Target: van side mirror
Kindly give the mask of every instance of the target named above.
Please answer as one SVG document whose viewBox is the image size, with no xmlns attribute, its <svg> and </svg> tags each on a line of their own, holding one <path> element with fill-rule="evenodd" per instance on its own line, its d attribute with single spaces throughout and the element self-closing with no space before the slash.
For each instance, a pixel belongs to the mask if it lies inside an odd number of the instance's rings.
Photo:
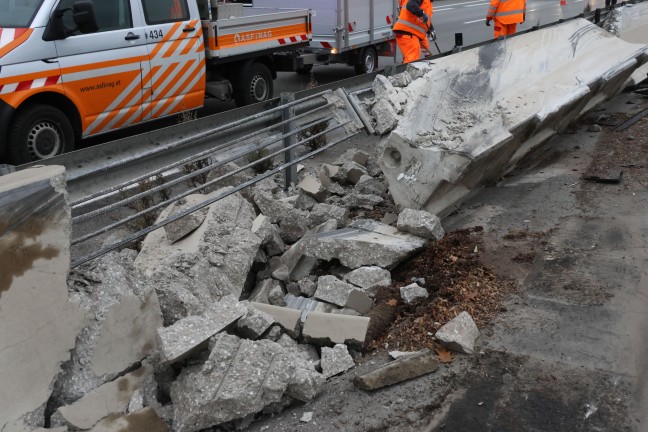
<svg viewBox="0 0 648 432">
<path fill-rule="evenodd" d="M 73 8 L 60 9 L 56 9 L 53 13 L 46 27 L 42 37 L 44 41 L 62 40 L 73 34 L 74 32 L 79 31 L 82 33 L 93 33 L 99 30 L 98 25 L 96 20 L 96 16 L 92 0 L 78 0 L 73 3 Z M 73 12 L 73 18 L 76 28 L 71 29 L 66 27 L 63 21 L 64 14 L 69 12 Z"/>
</svg>

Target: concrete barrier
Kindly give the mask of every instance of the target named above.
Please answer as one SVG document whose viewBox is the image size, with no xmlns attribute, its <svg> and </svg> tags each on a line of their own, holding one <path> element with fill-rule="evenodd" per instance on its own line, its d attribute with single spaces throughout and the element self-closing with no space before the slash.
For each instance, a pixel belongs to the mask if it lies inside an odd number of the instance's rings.
<svg viewBox="0 0 648 432">
<path fill-rule="evenodd" d="M 624 6 L 613 10 L 606 19 L 603 28 L 618 37 L 627 42 L 634 43 L 648 44 L 648 3 L 644 2 L 636 4 L 628 4 Z M 648 78 L 648 63 L 637 69 L 631 76 L 626 84 L 630 86 L 636 85 Z"/>
<path fill-rule="evenodd" d="M 633 71 L 648 60 L 648 46 L 624 42 L 584 19 L 577 19 L 559 25 L 495 42 L 470 50 L 445 57 L 412 71 L 412 75 L 417 78 L 405 87 L 397 89 L 404 106 L 398 124 L 386 140 L 381 163 L 396 203 L 405 208 L 421 208 L 439 216 L 447 212 L 469 192 L 487 180 L 496 179 L 530 150 L 536 147 L 580 115 L 621 91 Z"/>
<path fill-rule="evenodd" d="M 0 431 L 22 431 L 44 426 L 45 408 L 61 364 L 69 359 L 69 350 L 74 347 L 76 337 L 83 322 L 83 316 L 78 305 L 69 301 L 66 279 L 69 267 L 69 253 L 70 215 L 65 188 L 65 170 L 60 165 L 29 169 L 0 177 L 0 366 Z"/>
</svg>

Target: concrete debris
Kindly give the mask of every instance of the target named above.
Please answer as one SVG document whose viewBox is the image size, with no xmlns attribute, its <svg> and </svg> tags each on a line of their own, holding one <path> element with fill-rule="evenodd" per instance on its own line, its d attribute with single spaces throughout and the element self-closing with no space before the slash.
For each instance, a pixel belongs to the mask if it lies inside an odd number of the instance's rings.
<svg viewBox="0 0 648 432">
<path fill-rule="evenodd" d="M 300 193 L 297 198 L 294 204 L 295 208 L 306 211 L 311 211 L 312 209 L 318 202 L 316 199 L 304 193 Z"/>
<path fill-rule="evenodd" d="M 344 185 L 347 184 L 355 185 L 360 179 L 364 175 L 368 175 L 366 168 L 354 161 L 348 161 L 341 165 L 338 170 L 336 174 L 331 176 L 331 178 L 340 184 Z"/>
<path fill-rule="evenodd" d="M 351 148 L 353 149 L 348 150 L 339 157 L 335 163 L 335 165 L 341 166 L 350 161 L 352 161 L 362 166 L 366 167 L 369 160 L 369 155 L 365 152 L 361 150 Z"/>
<path fill-rule="evenodd" d="M 317 171 L 317 177 L 320 182 L 327 188 L 331 186 L 332 182 L 332 177 L 337 175 L 338 170 L 339 172 L 339 167 L 335 165 L 327 164 L 322 164 Z"/>
<path fill-rule="evenodd" d="M 445 232 L 441 224 L 440 218 L 425 211 L 412 209 L 404 209 L 399 215 L 397 223 L 398 230 L 429 239 L 440 240 L 444 237 Z"/>
<path fill-rule="evenodd" d="M 264 246 L 271 240 L 272 234 L 272 229 L 273 225 L 269 218 L 265 215 L 261 214 L 255 218 L 251 227 L 251 231 L 261 239 L 261 245 Z"/>
<path fill-rule="evenodd" d="M 280 325 L 287 333 L 290 337 L 297 338 L 301 333 L 301 311 L 284 307 L 275 306 L 270 304 L 251 302 L 251 305 L 255 308 L 270 315 L 274 318 L 276 323 Z"/>
<path fill-rule="evenodd" d="M 285 306 L 286 304 L 285 300 L 286 292 L 282 283 L 273 284 L 268 294 L 268 300 L 271 305 L 280 306 Z"/>
<path fill-rule="evenodd" d="M 133 432 L 137 431 L 156 432 L 171 432 L 168 426 L 158 415 L 153 408 L 148 407 L 136 412 L 121 416 L 110 416 L 104 419 L 88 432 Z"/>
<path fill-rule="evenodd" d="M 406 68 L 406 73 L 410 76 L 412 81 L 422 77 L 434 68 L 434 64 L 430 62 L 417 62 L 413 63 L 409 63 Z"/>
<path fill-rule="evenodd" d="M 70 273 L 67 284 L 73 296 L 92 319 L 77 337 L 75 348 L 71 352 L 71 361 L 65 364 L 62 374 L 58 377 L 53 396 L 53 406 L 69 405 L 103 384 L 113 380 L 147 356 L 156 348 L 156 331 L 163 323 L 157 295 L 152 287 L 143 284 L 129 257 L 113 252 L 80 267 Z"/>
<path fill-rule="evenodd" d="M 356 191 L 361 194 L 370 195 L 384 196 L 387 191 L 388 187 L 386 183 L 379 179 L 368 175 L 363 175 L 359 180 L 355 188 Z"/>
<path fill-rule="evenodd" d="M 345 344 L 355 350 L 362 350 L 370 319 L 367 317 L 362 317 L 316 312 L 310 312 L 307 317 L 302 332 L 305 342 L 323 346 L 327 346 L 335 344 Z"/>
<path fill-rule="evenodd" d="M 252 341 L 221 333 L 214 339 L 211 354 L 204 364 L 188 367 L 183 370 L 172 386 L 171 395 L 175 414 L 174 429 L 180 432 L 194 432 L 259 412 L 272 403 L 281 401 L 283 394 L 305 402 L 311 400 L 318 394 L 324 381 L 323 377 L 317 372 L 300 356 L 286 350 L 276 343 L 268 340 Z"/>
<path fill-rule="evenodd" d="M 206 347 L 209 339 L 229 326 L 248 312 L 246 306 L 239 302 L 233 296 L 225 296 L 220 301 L 215 303 L 202 316 L 192 316 L 181 319 L 171 326 L 158 329 L 158 338 L 162 361 L 166 364 L 179 362 Z"/>
<path fill-rule="evenodd" d="M 400 232 L 395 228 L 372 220 L 356 220 L 347 228 L 339 230 L 309 235 L 301 240 L 302 244 L 303 254 L 310 257 L 327 261 L 338 259 L 340 263 L 349 268 L 354 269 L 365 266 L 377 266 L 390 269 L 425 246 L 427 240 L 413 235 Z"/>
<path fill-rule="evenodd" d="M 309 230 L 308 223 L 308 213 L 294 208 L 295 211 L 287 214 L 279 223 L 281 237 L 287 244 L 292 244 L 300 240 Z"/>
<path fill-rule="evenodd" d="M 442 327 L 436 332 L 435 337 L 438 341 L 449 349 L 458 352 L 468 354 L 472 354 L 474 350 L 474 345 L 476 340 L 479 336 L 479 331 L 477 326 L 469 313 L 464 311 L 457 316 Z"/>
<path fill-rule="evenodd" d="M 304 412 L 301 418 L 300 417 L 300 422 L 307 423 L 311 422 L 313 417 L 313 412 Z"/>
<path fill-rule="evenodd" d="M 307 256 L 303 253 L 305 239 L 314 235 L 330 232 L 337 228 L 337 221 L 333 220 L 328 221 L 310 230 L 303 238 L 293 245 L 281 257 L 282 261 L 286 264 L 290 273 L 290 280 L 297 281 L 308 277 L 319 261 L 315 258 Z"/>
<path fill-rule="evenodd" d="M 251 231 L 256 215 L 251 204 L 237 193 L 210 204 L 206 220 L 198 229 L 173 245 L 169 243 L 162 229 L 150 233 L 143 242 L 141 251 L 135 262 L 135 266 L 145 275 L 150 277 L 160 297 L 166 297 L 161 303 L 165 320 L 165 324 L 169 325 L 182 316 L 185 301 L 204 310 L 223 296 L 231 294 L 238 299 L 244 289 L 247 278 L 262 240 Z M 218 196 L 226 190 L 220 190 L 204 197 L 208 199 Z M 167 208 L 159 218 L 164 219 L 171 210 Z M 187 312 L 193 315 L 200 311 L 192 310 Z"/>
<path fill-rule="evenodd" d="M 141 389 L 136 389 L 133 393 L 128 404 L 127 412 L 134 412 L 145 408 L 145 404 L 144 395 Z"/>
<path fill-rule="evenodd" d="M 277 197 L 269 191 L 255 186 L 252 192 L 254 202 L 262 213 L 270 218 L 271 222 L 280 225 L 283 220 L 290 219 L 295 219 L 296 215 L 305 218 L 307 213 L 294 207 L 294 202 L 297 198 L 296 195 L 292 202 L 290 200 L 286 201 Z"/>
<path fill-rule="evenodd" d="M 379 135 L 384 135 L 392 131 L 398 124 L 400 118 L 393 106 L 388 100 L 380 99 L 371 107 L 371 113 L 375 121 L 374 128 Z"/>
<path fill-rule="evenodd" d="M 392 225 L 396 223 L 398 219 L 398 215 L 397 215 L 393 213 L 385 213 L 381 221 L 384 224 L 388 225 Z"/>
<path fill-rule="evenodd" d="M 294 296 L 289 294 L 285 296 L 286 307 L 293 309 L 297 309 L 301 311 L 301 322 L 305 321 L 309 313 L 315 311 L 325 313 L 337 313 L 347 315 L 358 316 L 362 315 L 357 311 L 350 308 L 341 308 L 335 305 L 310 298 L 298 296 Z"/>
<path fill-rule="evenodd" d="M 230 175 L 226 178 L 219 180 L 214 186 L 210 186 L 205 192 L 209 193 L 215 190 L 227 187 L 235 187 L 249 180 L 252 177 L 245 171 Z M 207 182 L 217 179 L 240 169 L 238 165 L 232 162 L 230 162 L 223 165 L 221 165 L 211 170 L 207 175 Z M 248 198 L 248 191 L 246 188 L 239 192 L 246 198 Z"/>
<path fill-rule="evenodd" d="M 374 297 L 379 288 L 390 286 L 392 282 L 391 273 L 387 270 L 383 268 L 375 266 L 368 266 L 366 267 L 361 267 L 348 273 L 344 276 L 344 280 L 362 289 L 370 298 Z"/>
<path fill-rule="evenodd" d="M 67 426 L 75 430 L 83 430 L 90 429 L 102 419 L 110 415 L 126 413 L 134 392 L 140 388 L 142 382 L 154 372 L 152 366 L 146 365 L 113 381 L 104 384 L 85 395 L 77 401 L 70 405 L 61 407 L 53 414 L 51 422 L 56 426 Z"/>
<path fill-rule="evenodd" d="M 400 295 L 405 304 L 412 305 L 417 303 L 422 300 L 428 298 L 429 294 L 427 290 L 416 283 L 413 283 L 406 286 L 400 288 Z"/>
<path fill-rule="evenodd" d="M 309 215 L 308 223 L 311 227 L 320 225 L 333 218 L 337 223 L 337 228 L 341 228 L 347 225 L 349 216 L 349 210 L 340 206 L 323 203 L 318 203 L 313 208 Z"/>
<path fill-rule="evenodd" d="M 407 96 L 403 94 L 393 86 L 389 79 L 383 75 L 377 75 L 372 85 L 373 92 L 377 101 L 382 100 L 388 101 L 393 107 L 396 113 L 399 114 L 402 112 L 404 107 L 407 102 Z"/>
<path fill-rule="evenodd" d="M 198 228 L 204 222 L 209 208 L 204 207 L 164 226 L 165 232 L 170 245 L 181 239 Z M 169 216 L 172 216 L 197 205 L 204 201 L 204 195 L 190 195 L 172 204 Z"/>
<path fill-rule="evenodd" d="M 298 281 L 298 284 L 301 294 L 307 297 L 311 297 L 315 294 L 317 287 L 317 282 L 309 278 L 303 278 Z"/>
<path fill-rule="evenodd" d="M 326 379 L 342 373 L 354 367 L 355 367 L 355 362 L 349 353 L 346 345 L 342 344 L 336 344 L 333 348 L 325 347 L 321 348 L 322 355 L 321 360 L 322 374 Z"/>
<path fill-rule="evenodd" d="M 314 369 L 316 370 L 320 364 L 320 357 L 315 347 L 311 345 L 305 344 L 301 344 L 296 341 L 288 335 L 284 333 L 276 342 L 284 348 L 290 351 L 292 351 L 303 357 L 306 361 L 310 362 Z"/>
<path fill-rule="evenodd" d="M 272 341 L 276 341 L 280 338 L 283 333 L 282 328 L 280 325 L 276 324 L 272 326 L 271 327 L 263 337 L 265 339 L 271 340 Z"/>
<path fill-rule="evenodd" d="M 239 334 L 244 337 L 253 340 L 260 338 L 275 322 L 275 318 L 273 316 L 254 307 L 250 306 L 246 315 L 238 320 L 236 324 L 236 329 Z"/>
<path fill-rule="evenodd" d="M 401 382 L 433 372 L 437 369 L 438 363 L 433 352 L 426 349 L 408 356 L 402 357 L 354 379 L 354 384 L 359 388 L 365 390 L 374 390 Z"/>
<path fill-rule="evenodd" d="M 308 175 L 299 182 L 298 186 L 304 193 L 314 198 L 319 202 L 323 202 L 328 195 L 328 191 L 318 178 Z"/>
<path fill-rule="evenodd" d="M 302 294 L 298 284 L 295 282 L 290 281 L 287 285 L 286 283 L 286 289 L 287 293 L 292 295 L 295 296 L 299 296 Z"/>
<path fill-rule="evenodd" d="M 345 307 L 353 309 L 363 314 L 367 314 L 373 306 L 372 300 L 362 291 L 347 283 L 340 280 L 334 276 L 328 275 L 324 276 L 320 276 L 318 280 L 318 287 L 314 297 L 320 300 L 337 305 L 341 307 Z"/>
<path fill-rule="evenodd" d="M 290 271 L 288 267 L 280 257 L 272 257 L 269 262 L 270 269 L 269 269 L 272 276 L 275 279 L 286 283 L 290 281 Z"/>
<path fill-rule="evenodd" d="M 377 206 L 383 203 L 385 201 L 381 196 L 369 194 L 361 194 L 354 191 L 346 196 L 342 199 L 342 203 L 348 208 L 353 209 L 358 209 L 373 210 Z"/>
<path fill-rule="evenodd" d="M 391 351 L 388 353 L 391 358 L 395 360 L 404 357 L 420 352 L 421 351 L 413 351 L 415 352 L 407 351 Z"/>
<path fill-rule="evenodd" d="M 388 78 L 391 83 L 394 87 L 406 87 L 412 82 L 412 78 L 408 71 L 393 75 L 389 77 Z"/>
<path fill-rule="evenodd" d="M 272 289 L 277 285 L 282 283 L 278 281 L 273 279 L 266 279 L 261 281 L 260 281 L 250 295 L 248 300 L 254 302 L 262 303 L 266 304 L 270 304 L 270 293 L 277 291 Z"/>
</svg>

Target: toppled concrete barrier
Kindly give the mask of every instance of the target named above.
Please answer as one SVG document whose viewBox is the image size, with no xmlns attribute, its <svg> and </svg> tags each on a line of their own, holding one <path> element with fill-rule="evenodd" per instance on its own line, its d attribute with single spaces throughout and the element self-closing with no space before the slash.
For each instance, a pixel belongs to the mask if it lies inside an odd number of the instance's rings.
<svg viewBox="0 0 648 432">
<path fill-rule="evenodd" d="M 310 235 L 301 240 L 303 253 L 306 256 L 327 261 L 337 259 L 346 267 L 353 269 L 365 266 L 377 266 L 390 269 L 423 247 L 426 243 L 425 239 L 409 234 L 399 232 L 396 228 L 370 220 L 356 220 L 344 229 Z"/>
<path fill-rule="evenodd" d="M 406 87 L 396 89 L 407 101 L 396 127 L 387 139 L 381 163 L 395 203 L 402 207 L 422 209 L 437 215 L 443 214 L 484 181 L 495 179 L 528 152 L 542 143 L 583 113 L 621 91 L 632 72 L 648 60 L 648 47 L 623 42 L 583 18 L 514 37 L 497 41 L 428 63 L 427 72 L 420 68 L 412 71 L 426 73 Z"/>
<path fill-rule="evenodd" d="M 175 414 L 174 429 L 179 432 L 193 432 L 259 412 L 268 405 L 281 401 L 284 394 L 302 401 L 309 401 L 317 395 L 324 381 L 323 377 L 301 356 L 286 350 L 276 343 L 268 340 L 251 341 L 220 333 L 213 341 L 211 355 L 204 364 L 185 368 L 172 386 L 171 395 Z"/>
<path fill-rule="evenodd" d="M 403 356 L 376 369 L 354 379 L 354 384 L 359 388 L 366 390 L 374 390 L 433 372 L 437 369 L 438 363 L 433 352 L 427 349 L 410 355 Z"/>
<path fill-rule="evenodd" d="M 204 222 L 194 231 L 175 243 L 170 244 L 163 228 L 150 233 L 143 242 L 141 251 L 135 261 L 136 268 L 149 278 L 158 293 L 166 326 L 185 316 L 202 314 L 214 301 L 230 294 L 239 299 L 247 277 L 262 240 L 251 231 L 256 216 L 252 205 L 237 193 L 211 204 Z M 204 201 L 225 191 L 221 189 L 203 197 Z M 160 216 L 160 220 L 165 219 L 173 208 L 167 208 Z"/>
<path fill-rule="evenodd" d="M 2 176 L 0 183 L 0 366 L 0 430 L 29 430 L 44 426 L 44 410 L 62 363 L 69 359 L 69 350 L 74 347 L 76 337 L 83 324 L 83 316 L 79 305 L 69 299 L 66 281 L 69 265 L 70 212 L 65 189 L 65 170 L 60 165 L 29 169 Z"/>
<path fill-rule="evenodd" d="M 648 44 L 648 4 L 644 3 L 638 3 L 636 4 L 628 4 L 620 8 L 616 8 L 609 12 L 603 25 L 603 28 L 618 37 L 627 42 L 633 43 Z M 634 71 L 625 86 L 633 86 L 638 84 L 648 78 L 648 63 Z"/>
</svg>

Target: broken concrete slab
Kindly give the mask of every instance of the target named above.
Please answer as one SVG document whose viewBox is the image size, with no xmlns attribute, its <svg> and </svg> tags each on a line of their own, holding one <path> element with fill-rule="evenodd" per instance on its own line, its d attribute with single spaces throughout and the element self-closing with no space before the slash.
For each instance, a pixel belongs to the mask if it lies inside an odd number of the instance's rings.
<svg viewBox="0 0 648 432">
<path fill-rule="evenodd" d="M 237 321 L 236 326 L 237 332 L 242 336 L 249 339 L 255 340 L 262 336 L 275 322 L 275 317 L 252 306 L 250 306 L 246 315 Z"/>
<path fill-rule="evenodd" d="M 69 359 L 69 350 L 75 346 L 75 340 L 84 323 L 84 313 L 77 303 L 69 298 L 66 281 L 70 260 L 70 215 L 65 182 L 65 169 L 59 165 L 27 169 L 2 176 L 0 183 L 0 300 L 0 401 L 0 430 L 9 430 L 9 424 L 22 423 L 33 428 L 44 426 L 44 410 L 52 390 L 53 381 L 60 371 L 60 366 Z"/>
<path fill-rule="evenodd" d="M 347 371 L 355 366 L 355 362 L 349 353 L 346 345 L 342 344 L 336 344 L 333 348 L 323 347 L 321 351 L 322 355 L 321 360 L 322 375 L 326 378 L 329 378 Z"/>
<path fill-rule="evenodd" d="M 391 273 L 386 269 L 376 266 L 368 266 L 364 267 L 361 267 L 346 274 L 343 279 L 347 282 L 361 288 L 370 298 L 374 297 L 379 288 L 390 286 L 392 282 Z"/>
<path fill-rule="evenodd" d="M 335 205 L 323 203 L 319 203 L 314 206 L 309 215 L 308 221 L 308 225 L 312 227 L 320 225 L 333 218 L 337 223 L 337 228 L 343 228 L 348 222 L 349 214 L 349 210 L 343 207 Z"/>
<path fill-rule="evenodd" d="M 334 164 L 340 166 L 344 165 L 347 161 L 352 161 L 362 166 L 366 166 L 369 159 L 369 155 L 365 152 L 358 149 L 353 148 L 344 152 L 337 160 Z"/>
<path fill-rule="evenodd" d="M 355 190 L 360 194 L 369 195 L 384 196 L 387 191 L 388 187 L 386 183 L 381 180 L 370 175 L 363 175 L 355 186 Z"/>
<path fill-rule="evenodd" d="M 412 78 L 410 74 L 406 71 L 401 73 L 390 76 L 388 78 L 391 83 L 394 87 L 406 87 L 412 82 Z"/>
<path fill-rule="evenodd" d="M 374 390 L 427 374 L 435 371 L 438 367 L 438 363 L 433 352 L 426 349 L 390 362 L 374 370 L 355 378 L 353 383 L 359 388 L 365 390 Z"/>
<path fill-rule="evenodd" d="M 204 222 L 209 208 L 205 208 L 198 210 L 164 226 L 165 233 L 170 244 L 173 244 L 198 228 Z M 190 195 L 174 203 L 170 211 L 170 217 L 197 205 L 204 201 L 204 195 Z"/>
<path fill-rule="evenodd" d="M 255 186 L 253 189 L 253 196 L 254 202 L 261 212 L 263 214 L 269 217 L 272 223 L 279 224 L 284 220 L 290 217 L 294 219 L 294 215 L 306 217 L 307 213 L 294 207 L 294 202 L 278 199 L 270 192 Z"/>
<path fill-rule="evenodd" d="M 276 285 L 280 285 L 281 282 L 273 279 L 265 279 L 256 284 L 255 288 L 250 295 L 248 301 L 261 303 L 270 304 L 270 293 L 277 291 L 273 289 Z"/>
<path fill-rule="evenodd" d="M 120 253 L 112 252 L 96 260 L 78 267 L 71 272 L 68 281 L 69 290 L 91 318 L 77 337 L 76 345 L 71 353 L 71 361 L 65 364 L 62 374 L 58 377 L 52 399 L 52 406 L 68 405 L 99 386 L 114 379 L 146 357 L 156 348 L 156 331 L 163 323 L 157 295 L 153 287 L 144 284 L 135 270 L 129 257 Z"/>
<path fill-rule="evenodd" d="M 341 165 L 338 169 L 335 175 L 334 174 L 331 178 L 342 185 L 347 184 L 355 185 L 360 179 L 364 175 L 368 175 L 367 171 L 365 167 L 353 161 L 348 161 Z"/>
<path fill-rule="evenodd" d="M 308 233 L 281 256 L 282 261 L 286 264 L 290 273 L 290 280 L 295 281 L 308 277 L 319 261 L 315 258 L 304 256 L 304 239 L 314 235 L 329 232 L 335 230 L 337 227 L 337 222 L 334 220 L 328 220 L 328 221 L 312 229 Z"/>
<path fill-rule="evenodd" d="M 222 331 L 237 320 L 247 314 L 247 307 L 232 296 L 225 296 L 220 301 L 213 304 L 203 315 L 186 317 L 178 321 L 171 326 L 158 329 L 158 339 L 162 362 L 166 364 L 172 364 L 181 361 L 207 346 L 209 338 Z"/>
<path fill-rule="evenodd" d="M 364 292 L 349 284 L 340 280 L 336 276 L 326 275 L 318 277 L 318 286 L 316 291 L 314 297 L 320 300 L 337 305 L 337 306 L 350 308 L 355 310 L 362 314 L 368 313 L 373 306 L 373 302 Z"/>
<path fill-rule="evenodd" d="M 205 307 L 229 293 L 239 298 L 243 290 L 248 274 L 262 240 L 251 231 L 256 215 L 251 204 L 237 192 L 210 205 L 205 221 L 199 228 L 181 240 L 173 244 L 169 243 L 162 229 L 154 231 L 148 235 L 143 242 L 141 251 L 134 264 L 146 277 L 154 277 L 157 284 L 161 284 L 168 289 L 182 288 L 185 293 L 193 295 L 196 303 L 203 303 Z M 196 294 L 194 287 L 195 281 L 209 281 L 208 298 Z M 169 269 L 186 275 L 179 280 L 175 279 L 165 282 L 166 276 L 178 277 L 167 273 Z M 205 200 L 214 198 L 228 191 L 222 189 L 205 196 Z M 169 207 L 160 215 L 159 220 L 166 218 L 170 211 Z"/>
<path fill-rule="evenodd" d="M 272 229 L 273 225 L 269 217 L 263 214 L 259 214 L 254 220 L 251 227 L 251 231 L 261 239 L 261 245 L 264 246 L 271 240 L 272 234 Z"/>
<path fill-rule="evenodd" d="M 185 368 L 172 386 L 171 395 L 175 414 L 174 429 L 180 432 L 194 432 L 259 412 L 265 407 L 273 403 L 281 401 L 284 394 L 305 402 L 311 400 L 318 394 L 324 381 L 323 377 L 310 366 L 302 357 L 286 350 L 276 343 L 268 340 L 252 341 L 225 334 L 219 334 L 213 341 L 211 354 L 205 363 Z"/>
<path fill-rule="evenodd" d="M 300 240 L 309 230 L 308 223 L 308 213 L 295 208 L 295 212 L 291 212 L 285 215 L 281 220 L 279 224 L 281 238 L 288 244 L 292 244 Z"/>
<path fill-rule="evenodd" d="M 269 269 L 271 274 L 274 279 L 287 283 L 290 282 L 290 271 L 288 267 L 280 257 L 272 257 L 269 262 Z"/>
<path fill-rule="evenodd" d="M 435 337 L 438 341 L 449 349 L 458 352 L 468 354 L 472 354 L 474 350 L 474 344 L 479 335 L 479 329 L 468 312 L 463 311 L 458 316 L 454 318 L 442 327 L 436 332 Z"/>
<path fill-rule="evenodd" d="M 309 235 L 301 240 L 304 256 L 329 261 L 333 259 L 337 259 L 348 268 L 355 269 L 365 266 L 377 266 L 390 269 L 423 247 L 426 243 L 426 239 L 400 232 L 396 228 L 369 220 L 356 220 L 347 228 L 339 230 Z"/>
<path fill-rule="evenodd" d="M 251 177 L 246 171 L 242 171 L 235 174 L 232 174 L 227 177 L 220 180 L 213 186 L 211 186 L 205 191 L 208 193 L 218 189 L 221 189 L 227 187 L 235 187 L 249 180 Z M 223 177 L 240 169 L 238 165 L 232 162 L 228 162 L 213 169 L 207 174 L 206 181 L 207 182 Z M 247 191 L 244 189 L 242 193 L 246 198 Z"/>
<path fill-rule="evenodd" d="M 319 202 L 323 202 L 328 195 L 328 191 L 325 186 L 321 183 L 319 179 L 313 176 L 307 175 L 302 179 L 298 185 L 298 188 L 302 190 L 306 194 L 314 198 Z"/>
<path fill-rule="evenodd" d="M 153 408 L 148 407 L 141 410 L 121 416 L 110 416 L 106 418 L 93 427 L 89 432 L 137 432 L 141 431 L 152 432 L 172 432 L 168 426 L 157 414 Z"/>
<path fill-rule="evenodd" d="M 383 203 L 385 201 L 381 196 L 369 194 L 361 194 L 355 191 L 343 197 L 342 202 L 344 206 L 350 209 L 358 209 L 373 210 L 377 206 Z"/>
<path fill-rule="evenodd" d="M 280 325 L 291 337 L 298 337 L 301 332 L 301 311 L 293 309 L 263 303 L 251 302 L 253 307 L 274 317 L 276 323 Z"/>
<path fill-rule="evenodd" d="M 370 319 L 367 317 L 360 317 L 345 315 L 315 312 L 310 312 L 307 317 L 302 332 L 305 340 L 316 345 L 325 346 L 336 344 L 345 344 L 350 347 L 357 350 L 361 350 L 365 339 Z"/>
<path fill-rule="evenodd" d="M 424 299 L 426 299 L 429 295 L 428 291 L 424 288 L 420 286 L 416 283 L 413 283 L 406 286 L 400 287 L 400 294 L 401 298 L 405 304 L 409 305 L 413 305 Z"/>
<path fill-rule="evenodd" d="M 393 107 L 396 113 L 400 114 L 403 110 L 404 107 L 407 102 L 408 97 L 405 93 L 394 87 L 388 78 L 383 75 L 377 75 L 371 86 L 377 101 L 384 100 L 388 101 Z"/>
<path fill-rule="evenodd" d="M 398 124 L 400 118 L 393 106 L 388 100 L 380 99 L 371 107 L 371 113 L 375 121 L 374 128 L 379 135 L 384 135 L 392 131 Z"/>
<path fill-rule="evenodd" d="M 444 237 L 445 232 L 441 224 L 440 218 L 425 211 L 412 209 L 405 209 L 398 215 L 397 226 L 398 230 L 429 239 L 440 240 Z"/>
<path fill-rule="evenodd" d="M 113 381 L 104 384 L 83 396 L 82 398 L 70 405 L 60 407 L 53 416 L 52 421 L 56 426 L 67 426 L 75 430 L 86 430 L 92 428 L 102 419 L 111 415 L 126 413 L 133 394 L 153 372 L 153 366 L 146 365 Z"/>
</svg>

